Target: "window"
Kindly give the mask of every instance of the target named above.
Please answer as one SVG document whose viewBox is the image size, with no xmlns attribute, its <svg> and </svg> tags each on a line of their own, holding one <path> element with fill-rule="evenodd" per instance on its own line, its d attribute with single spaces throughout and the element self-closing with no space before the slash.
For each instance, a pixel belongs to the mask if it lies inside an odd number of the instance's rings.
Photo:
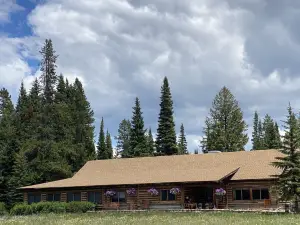
<svg viewBox="0 0 300 225">
<path fill-rule="evenodd" d="M 112 198 L 112 202 L 126 202 L 125 193 L 126 192 L 116 192 L 116 196 L 115 194 Z"/>
<path fill-rule="evenodd" d="M 170 191 L 168 190 L 161 190 L 161 201 L 174 201 L 175 199 L 175 195 L 170 193 Z"/>
<path fill-rule="evenodd" d="M 41 200 L 41 194 L 33 193 L 28 193 L 28 204 L 40 202 Z"/>
<path fill-rule="evenodd" d="M 102 201 L 101 194 L 100 192 L 88 192 L 88 201 L 96 204 L 101 204 Z"/>
<path fill-rule="evenodd" d="M 237 189 L 235 190 L 234 191 L 234 200 L 250 200 L 250 189 Z"/>
<path fill-rule="evenodd" d="M 260 200 L 269 199 L 269 190 L 266 188 L 262 188 L 264 189 L 254 189 L 252 190 L 253 200 Z"/>
<path fill-rule="evenodd" d="M 47 194 L 47 201 L 60 201 L 60 193 L 49 193 L 51 194 Z"/>
<path fill-rule="evenodd" d="M 268 188 L 258 188 L 252 189 L 248 188 L 250 189 L 238 189 L 234 190 L 234 200 L 260 200 L 269 199 L 269 192 Z M 250 193 L 252 192 L 252 198 L 250 194 Z"/>
<path fill-rule="evenodd" d="M 67 202 L 77 201 L 81 201 L 81 193 L 79 192 L 68 192 L 67 197 Z"/>
</svg>

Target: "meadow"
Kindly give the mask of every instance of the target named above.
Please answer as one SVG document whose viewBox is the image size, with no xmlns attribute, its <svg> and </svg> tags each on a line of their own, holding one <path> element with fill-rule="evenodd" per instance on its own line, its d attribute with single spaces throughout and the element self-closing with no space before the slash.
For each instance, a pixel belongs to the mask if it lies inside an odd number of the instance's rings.
<svg viewBox="0 0 300 225">
<path fill-rule="evenodd" d="M 201 224 L 217 225 L 223 224 L 230 225 L 253 225 L 257 224 L 262 225 L 266 224 L 279 225 L 289 225 L 300 224 L 300 215 L 296 214 L 275 214 L 245 213 L 221 212 L 188 213 L 176 212 L 132 212 L 128 213 L 108 212 L 100 212 L 98 213 L 70 214 L 48 214 L 25 216 L 8 216 L 0 217 L 0 224 L 7 225 L 27 224 L 30 225 L 72 225 L 76 224 L 81 225 L 108 224 L 106 225 L 119 224 L 132 225 L 136 224 L 151 225 L 162 225 L 167 224 L 172 225 L 176 224 L 185 225 Z"/>
</svg>

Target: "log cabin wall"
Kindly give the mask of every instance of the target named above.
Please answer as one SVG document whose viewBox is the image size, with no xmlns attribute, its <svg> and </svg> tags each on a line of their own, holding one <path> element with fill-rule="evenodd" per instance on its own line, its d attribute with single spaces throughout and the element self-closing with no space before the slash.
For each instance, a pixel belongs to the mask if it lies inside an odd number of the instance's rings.
<svg viewBox="0 0 300 225">
<path fill-rule="evenodd" d="M 278 201 L 276 195 L 272 192 L 270 192 L 270 188 L 275 184 L 274 181 L 270 180 L 263 180 L 261 181 L 232 181 L 228 183 L 226 188 L 227 194 L 228 203 L 227 204 L 228 208 L 264 208 L 264 200 L 252 200 L 253 199 L 252 192 L 253 189 L 263 189 L 267 188 L 269 190 L 269 194 L 271 202 L 271 205 L 268 207 L 277 207 L 278 205 Z M 234 191 L 237 189 L 245 189 L 250 190 L 250 196 L 251 200 L 236 200 L 234 198 Z"/>
<path fill-rule="evenodd" d="M 24 203 L 27 203 L 28 201 L 28 194 L 29 193 L 25 192 L 23 194 Z"/>
</svg>

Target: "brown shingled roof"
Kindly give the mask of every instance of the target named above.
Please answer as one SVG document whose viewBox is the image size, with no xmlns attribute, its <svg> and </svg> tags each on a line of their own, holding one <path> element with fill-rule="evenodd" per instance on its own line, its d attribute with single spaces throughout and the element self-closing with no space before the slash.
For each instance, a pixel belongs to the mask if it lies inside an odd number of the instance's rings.
<svg viewBox="0 0 300 225">
<path fill-rule="evenodd" d="M 279 174 L 280 170 L 271 165 L 277 156 L 281 156 L 280 152 L 276 150 L 263 150 L 259 151 L 246 151 L 222 153 L 218 153 L 191 155 L 181 155 L 124 159 L 100 160 L 90 161 L 85 164 L 72 178 L 24 187 L 22 189 L 60 188 L 61 187 L 75 187 L 96 186 L 115 185 L 161 183 L 178 182 L 216 182 L 229 175 L 234 174 L 231 180 L 243 180 L 270 179 L 274 175 Z"/>
</svg>

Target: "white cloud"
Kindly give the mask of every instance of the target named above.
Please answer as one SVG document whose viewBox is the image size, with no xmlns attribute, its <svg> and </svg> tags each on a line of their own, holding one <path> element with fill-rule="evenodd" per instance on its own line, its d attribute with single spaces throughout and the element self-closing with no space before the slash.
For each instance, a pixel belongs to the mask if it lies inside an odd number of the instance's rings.
<svg viewBox="0 0 300 225">
<path fill-rule="evenodd" d="M 20 54 L 20 49 L 22 49 L 21 42 L 19 39 L 15 39 L 3 37 L 0 37 L 0 41 L 1 45 L 0 50 L 0 86 L 6 86 L 13 87 L 17 85 L 18 86 L 23 77 L 29 74 L 30 74 L 31 70 L 28 64 L 25 59 Z"/>
</svg>

